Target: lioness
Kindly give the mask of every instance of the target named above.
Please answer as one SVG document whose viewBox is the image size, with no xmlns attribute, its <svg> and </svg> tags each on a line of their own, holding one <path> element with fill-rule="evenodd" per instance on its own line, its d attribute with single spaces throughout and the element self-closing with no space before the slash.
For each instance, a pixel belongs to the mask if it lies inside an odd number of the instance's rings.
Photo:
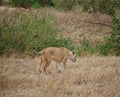
<svg viewBox="0 0 120 97">
<path fill-rule="evenodd" d="M 48 72 L 46 70 L 48 66 L 49 66 L 52 61 L 54 61 L 58 63 L 57 65 L 59 65 L 63 64 L 64 66 L 64 70 L 66 67 L 66 63 L 68 59 L 69 59 L 74 62 L 76 61 L 76 55 L 74 51 L 70 51 L 70 50 L 64 47 L 56 48 L 58 47 L 49 47 L 45 48 L 41 51 L 40 52 L 36 52 L 35 48 L 33 48 L 34 53 L 36 53 L 40 55 L 41 60 L 40 64 L 43 64 L 44 70 L 44 72 Z M 61 70 L 58 71 L 61 72 Z"/>
</svg>

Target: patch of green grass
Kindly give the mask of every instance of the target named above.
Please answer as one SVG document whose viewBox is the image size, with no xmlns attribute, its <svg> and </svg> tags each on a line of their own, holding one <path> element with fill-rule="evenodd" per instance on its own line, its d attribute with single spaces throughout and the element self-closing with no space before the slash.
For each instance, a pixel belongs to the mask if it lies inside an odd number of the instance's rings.
<svg viewBox="0 0 120 97">
<path fill-rule="evenodd" d="M 116 36 L 115 33 L 111 33 L 110 37 L 105 37 L 104 41 L 105 40 L 104 43 L 100 44 L 100 45 L 98 45 L 99 52 L 101 55 L 107 56 L 107 55 L 116 55 L 119 56 L 120 55 L 120 48 L 119 45 L 120 45 L 120 42 L 119 42 L 120 41 L 120 36 L 118 34 Z M 117 37 L 116 37 L 117 36 Z"/>
<path fill-rule="evenodd" d="M 96 47 L 95 47 L 91 45 L 90 44 L 87 38 L 84 37 L 84 38 L 80 47 L 76 47 L 76 51 L 79 56 L 82 54 L 85 55 L 83 54 L 88 54 L 86 55 L 90 54 L 89 55 L 97 53 L 97 51 Z"/>
<path fill-rule="evenodd" d="M 32 48 L 35 47 L 39 50 L 41 50 L 45 47 L 51 46 L 58 47 L 66 47 L 72 50 L 73 48 L 74 50 L 74 46 L 71 40 L 70 39 L 62 38 L 58 38 L 57 36 L 57 32 L 59 32 L 59 28 L 56 25 L 56 21 L 53 15 L 49 14 L 42 14 L 42 16 L 40 17 L 37 16 L 32 14 L 27 14 L 15 13 L 14 16 L 12 16 L 7 19 L 4 18 L 0 24 L 1 31 L 0 32 L 1 36 L 0 37 L 0 49 L 1 49 L 0 53 L 1 55 L 5 53 L 8 54 L 16 53 L 19 54 L 23 54 L 23 53 L 31 55 L 32 53 Z"/>
<path fill-rule="evenodd" d="M 52 0 L 53 3 L 56 9 L 64 11 L 72 10 L 73 7 L 77 5 L 77 0 L 65 0 L 67 1 L 61 0 Z"/>
<path fill-rule="evenodd" d="M 114 41 L 117 40 L 114 34 L 115 33 L 111 33 L 110 37 L 106 37 L 104 38 L 104 42 L 102 43 L 96 43 L 95 45 L 91 45 L 87 39 L 85 37 L 84 39 L 81 45 L 81 46 L 76 48 L 76 51 L 78 55 L 90 55 L 94 54 L 97 55 L 95 54 L 102 56 L 100 55 L 104 56 L 111 55 L 115 55 L 119 56 L 120 55 L 120 51 L 118 42 Z M 116 37 L 119 38 L 119 36 Z"/>
</svg>

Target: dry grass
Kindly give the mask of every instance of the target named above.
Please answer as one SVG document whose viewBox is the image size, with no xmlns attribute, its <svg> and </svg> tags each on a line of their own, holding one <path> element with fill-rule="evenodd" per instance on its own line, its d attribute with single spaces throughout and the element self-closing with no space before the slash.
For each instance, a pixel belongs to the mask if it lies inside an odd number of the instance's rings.
<svg viewBox="0 0 120 97">
<path fill-rule="evenodd" d="M 51 72 L 50 76 L 43 73 L 41 74 L 36 74 L 35 67 L 35 65 L 39 64 L 39 58 L 33 58 L 35 59 L 27 58 L 23 59 L 19 58 L 10 58 L 2 57 L 4 58 L 0 58 L 0 93 L 1 93 L 0 97 L 119 97 L 120 95 L 120 61 L 120 57 L 84 57 L 78 58 L 76 63 L 74 64 L 69 61 L 68 60 L 68 65 L 66 70 L 65 71 L 61 73 L 57 73 L 55 66 L 56 65 L 51 64 L 47 71 Z M 54 69 L 53 71 L 51 70 Z"/>
<path fill-rule="evenodd" d="M 48 70 L 52 74 L 48 75 L 43 74 L 45 73 L 40 74 L 36 74 L 36 70 L 35 68 L 39 63 L 39 58 L 37 57 L 33 59 L 31 58 L 8 58 L 4 57 L 0 58 L 0 97 L 120 97 L 120 57 L 96 57 L 92 56 L 94 57 L 84 57 L 78 58 L 77 62 L 74 64 L 69 61 L 68 64 L 67 68 L 64 72 L 60 73 L 57 73 L 55 66 L 51 64 Z M 28 11 L 30 10 L 12 8 L 4 7 L 0 7 L 0 20 L 4 17 L 8 18 L 16 11 L 24 12 L 30 14 L 35 14 L 41 17 L 41 13 L 49 13 L 55 15 L 57 21 L 57 25 L 62 29 L 62 32 L 57 35 L 60 36 L 69 37 L 79 46 L 83 38 L 84 37 L 88 38 L 91 43 L 93 43 L 97 41 L 102 41 L 104 36 L 109 34 L 110 30 L 108 27 L 93 25 L 86 22 L 97 22 L 99 18 L 94 18 L 97 17 L 86 13 L 84 13 L 80 10 L 75 9 L 74 11 L 68 12 L 59 12 L 55 10 L 45 8 L 34 10 Z M 103 15 L 99 15 L 100 21 L 105 23 L 111 21 L 110 17 Z"/>
<path fill-rule="evenodd" d="M 20 8 L 11 8 L 2 6 L 1 8 L 0 6 L 0 19 L 2 20 L 3 17 L 9 18 L 13 13 L 18 12 L 29 14 L 38 15 L 36 16 L 40 17 L 45 13 L 52 14 L 56 19 L 58 27 L 61 29 L 61 33 L 58 33 L 58 36 L 61 37 L 70 37 L 75 44 L 80 45 L 84 38 L 85 36 L 89 41 L 91 43 L 102 42 L 104 40 L 104 36 L 108 36 L 110 33 L 111 29 L 109 27 L 100 25 L 92 24 L 90 23 L 101 23 L 110 25 L 111 19 L 109 16 L 98 13 L 96 14 L 89 14 L 84 12 L 80 9 L 77 8 L 71 11 L 67 12 L 60 12 L 52 8 L 43 8 L 31 10 L 28 10 Z"/>
<path fill-rule="evenodd" d="M 73 41 L 75 43 L 78 45 L 81 45 L 81 43 L 83 40 L 85 36 L 89 41 L 89 42 L 93 44 L 93 43 L 98 42 L 102 42 L 104 38 L 104 36 L 108 36 L 109 35 L 111 30 L 110 28 L 106 26 L 99 25 L 93 24 L 96 23 L 100 23 L 111 25 L 110 22 L 111 22 L 111 18 L 109 16 L 98 13 L 96 14 L 89 14 L 82 11 L 80 10 L 82 9 L 74 9 L 73 11 L 67 12 L 55 12 L 55 14 L 57 21 L 58 25 L 62 30 L 62 31 L 58 36 L 66 37 L 70 37 Z"/>
</svg>

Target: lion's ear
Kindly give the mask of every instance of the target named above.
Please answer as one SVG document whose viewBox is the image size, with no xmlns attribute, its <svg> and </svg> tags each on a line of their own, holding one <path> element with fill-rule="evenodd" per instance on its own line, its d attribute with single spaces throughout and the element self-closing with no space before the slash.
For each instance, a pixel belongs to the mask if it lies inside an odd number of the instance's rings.
<svg viewBox="0 0 120 97">
<path fill-rule="evenodd" d="M 75 51 L 72 51 L 73 55 L 75 54 Z"/>
</svg>

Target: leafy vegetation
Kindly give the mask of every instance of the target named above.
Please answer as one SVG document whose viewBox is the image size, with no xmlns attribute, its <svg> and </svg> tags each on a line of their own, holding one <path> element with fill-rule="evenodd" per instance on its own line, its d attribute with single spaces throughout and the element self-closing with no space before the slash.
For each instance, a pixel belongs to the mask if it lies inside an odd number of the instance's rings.
<svg viewBox="0 0 120 97">
<path fill-rule="evenodd" d="M 9 19 L 5 19 L 5 17 L 0 24 L 1 31 L 0 32 L 0 50 L 1 48 L 0 54 L 2 54 L 7 53 L 8 55 L 12 53 L 17 53 L 21 54 L 24 53 L 31 54 L 33 46 L 34 48 L 35 46 L 37 50 L 40 50 L 44 48 L 45 47 L 51 46 L 55 46 L 59 47 L 62 46 L 66 47 L 70 49 L 74 49 L 74 45 L 72 43 L 70 39 L 60 38 L 56 38 L 56 35 L 59 30 L 56 25 L 56 21 L 54 17 L 55 16 L 53 16 L 49 14 L 42 14 L 44 15 L 40 18 L 39 18 L 35 15 L 22 14 L 16 13 L 13 17 L 9 17 Z"/>
<path fill-rule="evenodd" d="M 77 4 L 77 0 L 67 0 L 66 2 L 63 0 L 13 0 L 11 1 L 12 5 L 19 7 L 22 6 L 27 6 L 25 7 L 30 6 L 34 8 L 38 8 L 42 6 L 53 6 L 57 9 L 64 10 L 70 10 Z"/>
<path fill-rule="evenodd" d="M 56 38 L 56 35 L 58 31 L 59 33 L 59 29 L 56 25 L 56 21 L 53 15 L 47 14 L 43 14 L 40 18 L 36 15 L 30 14 L 32 15 L 16 13 L 13 17 L 9 17 L 8 19 L 4 18 L 0 24 L 0 55 L 4 54 L 5 53 L 9 53 L 7 54 L 19 52 L 20 54 L 23 53 L 30 53 L 32 49 L 33 46 L 35 46 L 37 50 L 41 50 L 45 47 L 52 46 L 56 46 L 58 47 L 63 46 L 68 48 L 72 50 L 75 48 L 78 54 L 85 53 L 83 52 L 92 54 L 97 52 L 98 53 L 104 55 L 112 54 L 113 55 L 120 55 L 120 19 L 117 15 L 117 10 L 119 10 L 120 8 L 120 1 L 118 0 L 67 0 L 66 2 L 63 0 L 11 0 L 12 5 L 19 7 L 22 6 L 29 6 L 34 8 L 38 8 L 41 6 L 53 6 L 57 9 L 64 10 L 71 10 L 74 6 L 78 6 L 78 5 L 85 11 L 89 13 L 95 13 L 97 12 L 109 15 L 112 19 L 112 25 L 111 27 L 112 31 L 110 36 L 106 37 L 105 36 L 104 42 L 95 46 L 91 46 L 88 40 L 85 37 L 84 39 L 81 45 L 83 46 L 79 47 L 75 47 L 72 42 L 69 38 Z M 2 4 L 3 1 L 0 2 Z"/>
<path fill-rule="evenodd" d="M 53 3 L 56 9 L 62 10 L 66 10 L 64 11 L 69 10 L 70 10 L 75 6 L 77 5 L 77 0 L 65 0 L 67 1 L 63 0 L 52 0 Z"/>
<path fill-rule="evenodd" d="M 112 25 L 114 25 L 110 28 L 114 31 L 112 31 L 110 36 L 106 38 L 105 39 L 104 43 L 99 45 L 98 47 L 100 54 L 106 55 L 111 54 L 120 55 L 120 20 L 119 16 L 118 18 L 117 15 L 116 11 L 120 8 L 119 4 L 120 6 L 120 1 L 118 0 L 79 0 L 79 3 L 83 9 L 83 10 L 92 13 L 90 12 L 97 13 L 95 12 L 100 12 L 104 14 L 106 14 L 110 16 L 111 16 L 112 20 Z"/>
<path fill-rule="evenodd" d="M 78 55 L 82 55 L 91 54 L 97 53 L 97 48 L 90 45 L 90 44 L 86 37 L 85 36 L 82 42 L 80 47 L 76 47 L 76 51 Z"/>
<path fill-rule="evenodd" d="M 34 8 L 39 8 L 41 6 L 53 6 L 53 4 L 51 0 L 11 0 L 11 2 L 13 5 L 18 7 L 22 5 L 23 4 L 27 6 L 30 6 Z"/>
</svg>

